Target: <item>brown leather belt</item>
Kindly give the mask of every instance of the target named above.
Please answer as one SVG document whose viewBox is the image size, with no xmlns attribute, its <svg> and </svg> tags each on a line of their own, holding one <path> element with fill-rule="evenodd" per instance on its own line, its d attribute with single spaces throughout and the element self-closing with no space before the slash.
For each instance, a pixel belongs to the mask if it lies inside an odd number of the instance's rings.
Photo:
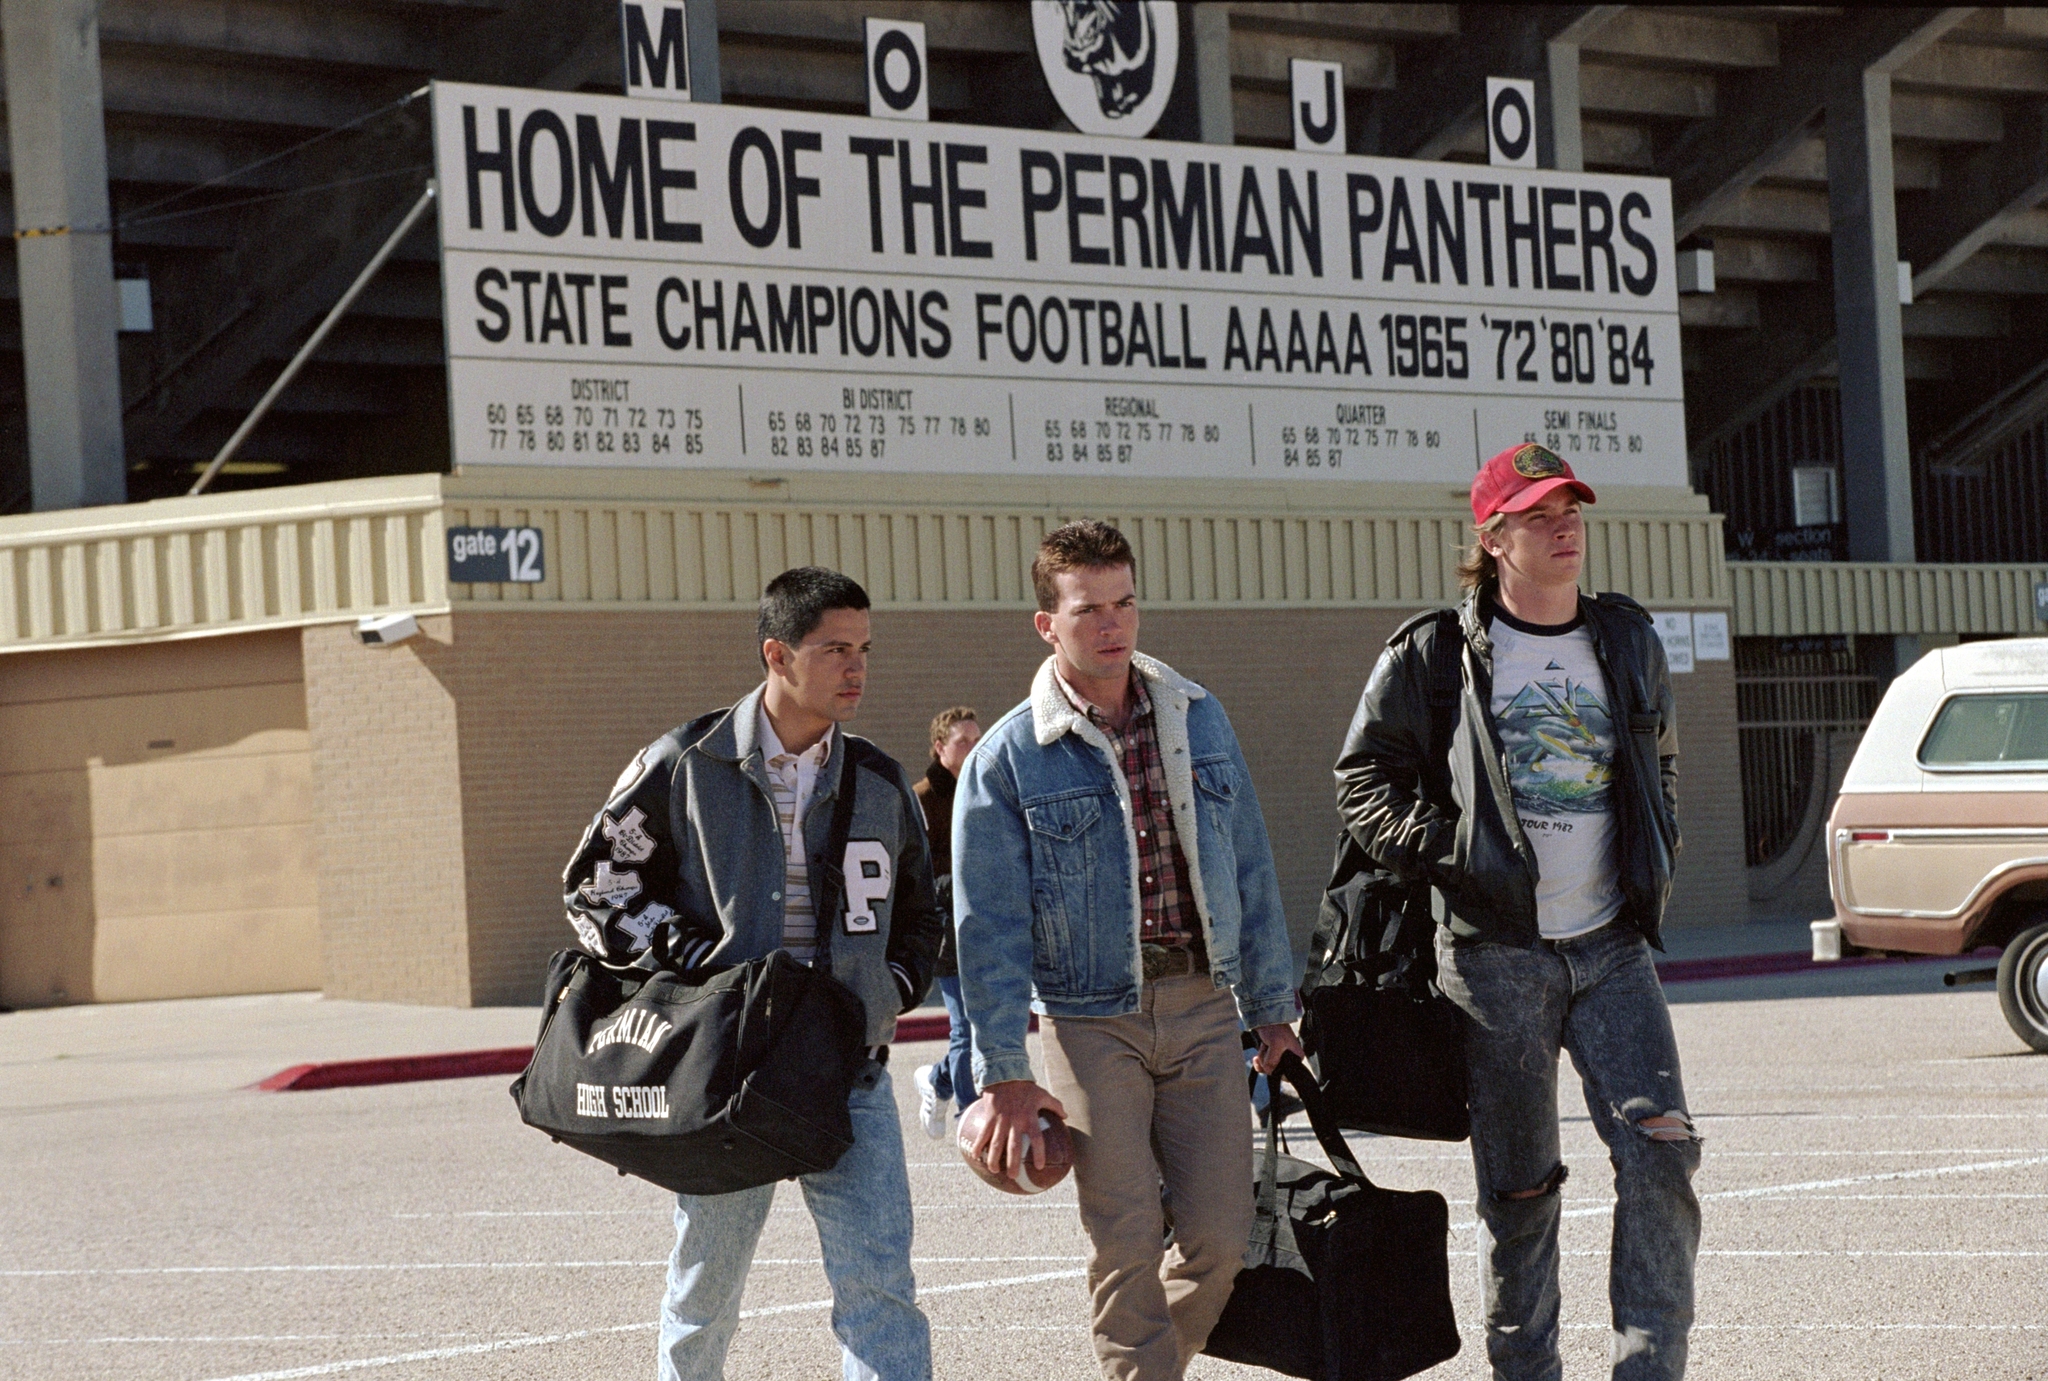
<svg viewBox="0 0 2048 1381">
<path fill-rule="evenodd" d="M 1209 967 L 1205 954 L 1186 947 L 1167 947 L 1143 942 L 1140 947 L 1144 981 L 1152 982 L 1167 978 L 1208 972 Z"/>
</svg>

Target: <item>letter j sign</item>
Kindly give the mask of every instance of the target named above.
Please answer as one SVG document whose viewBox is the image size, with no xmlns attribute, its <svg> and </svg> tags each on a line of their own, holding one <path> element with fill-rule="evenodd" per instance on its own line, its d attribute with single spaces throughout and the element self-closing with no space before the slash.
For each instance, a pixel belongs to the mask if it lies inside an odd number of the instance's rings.
<svg viewBox="0 0 2048 1381">
<path fill-rule="evenodd" d="M 542 530 L 534 527 L 453 527 L 448 530 L 448 580 L 452 583 L 536 583 L 545 580 Z"/>
</svg>

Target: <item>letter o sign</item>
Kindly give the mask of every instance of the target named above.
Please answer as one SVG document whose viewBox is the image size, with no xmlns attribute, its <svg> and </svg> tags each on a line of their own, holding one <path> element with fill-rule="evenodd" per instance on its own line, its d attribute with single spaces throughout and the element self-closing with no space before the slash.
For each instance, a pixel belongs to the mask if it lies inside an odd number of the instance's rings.
<svg viewBox="0 0 2048 1381">
<path fill-rule="evenodd" d="M 1489 77 L 1487 81 L 1486 119 L 1489 160 L 1492 166 L 1537 167 L 1535 129 L 1535 82 L 1527 80 Z"/>
<path fill-rule="evenodd" d="M 870 118 L 928 121 L 929 113 L 925 25 L 912 21 L 892 21 L 869 17 L 865 21 L 867 57 L 868 106 Z"/>
</svg>

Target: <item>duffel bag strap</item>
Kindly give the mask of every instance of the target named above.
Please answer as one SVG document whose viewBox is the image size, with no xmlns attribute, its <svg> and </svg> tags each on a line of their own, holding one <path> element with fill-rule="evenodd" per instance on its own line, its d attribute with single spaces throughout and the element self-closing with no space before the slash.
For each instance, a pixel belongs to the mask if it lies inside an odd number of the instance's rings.
<svg viewBox="0 0 2048 1381">
<path fill-rule="evenodd" d="M 1297 1055 L 1290 1051 L 1283 1056 L 1276 1072 L 1276 1077 L 1284 1077 L 1294 1086 L 1303 1103 L 1316 1137 L 1333 1167 L 1339 1174 L 1377 1189 L 1358 1164 L 1329 1111 L 1313 1074 Z"/>
</svg>

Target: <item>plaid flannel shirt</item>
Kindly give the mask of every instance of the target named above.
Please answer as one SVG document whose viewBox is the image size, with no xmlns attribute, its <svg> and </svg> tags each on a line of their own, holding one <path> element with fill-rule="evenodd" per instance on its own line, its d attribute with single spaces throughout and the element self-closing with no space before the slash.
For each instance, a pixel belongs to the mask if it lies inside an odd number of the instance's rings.
<svg viewBox="0 0 2048 1381">
<path fill-rule="evenodd" d="M 1192 948 L 1197 932 L 1183 854 L 1177 841 L 1151 700 L 1142 677 L 1133 671 L 1130 677 L 1130 710 L 1124 730 L 1117 730 L 1099 708 L 1076 693 L 1055 668 L 1062 693 L 1105 736 L 1117 758 L 1130 788 L 1141 895 L 1141 942 L 1169 947 Z"/>
</svg>

